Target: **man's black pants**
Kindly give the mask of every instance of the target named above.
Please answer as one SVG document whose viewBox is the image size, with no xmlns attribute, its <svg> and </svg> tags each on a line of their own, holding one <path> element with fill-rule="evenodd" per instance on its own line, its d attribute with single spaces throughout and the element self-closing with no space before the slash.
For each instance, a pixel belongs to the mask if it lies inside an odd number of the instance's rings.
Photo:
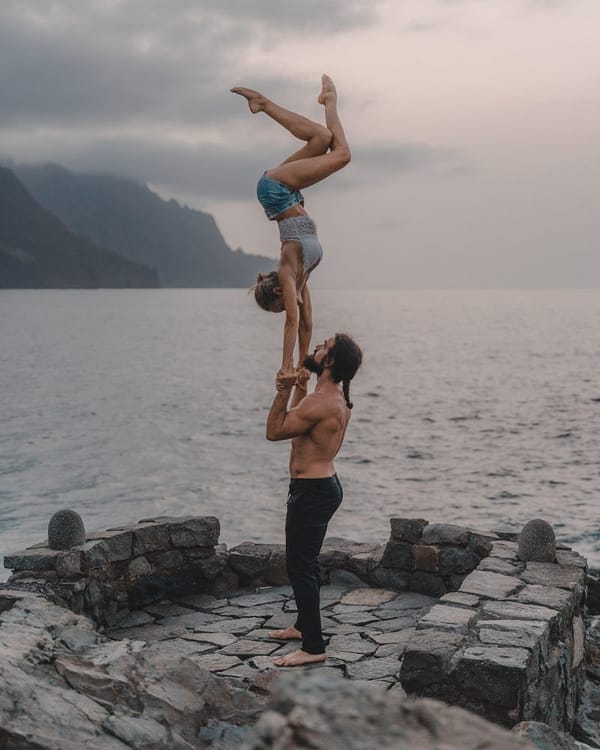
<svg viewBox="0 0 600 750">
<path fill-rule="evenodd" d="M 295 627 L 303 634 L 302 649 L 308 653 L 315 654 L 326 653 L 321 630 L 319 590 L 321 585 L 318 557 L 327 529 L 328 523 L 342 502 L 343 490 L 337 475 L 331 477 L 314 479 L 291 479 L 287 503 L 286 526 L 286 563 L 288 576 L 294 592 L 298 613 Z"/>
</svg>

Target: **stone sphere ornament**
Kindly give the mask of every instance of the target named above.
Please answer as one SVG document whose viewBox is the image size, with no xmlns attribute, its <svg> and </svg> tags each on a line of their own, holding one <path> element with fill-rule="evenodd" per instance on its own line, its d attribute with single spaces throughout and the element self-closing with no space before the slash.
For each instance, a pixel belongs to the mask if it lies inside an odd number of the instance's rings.
<svg viewBox="0 0 600 750">
<path fill-rule="evenodd" d="M 535 519 L 526 523 L 521 532 L 518 545 L 518 557 L 521 561 L 530 562 L 539 562 L 554 563 L 556 560 L 556 541 L 554 532 L 551 525 L 542 519 Z"/>
<path fill-rule="evenodd" d="M 68 509 L 64 509 L 54 513 L 49 522 L 48 529 L 48 547 L 55 550 L 67 550 L 85 543 L 86 539 L 84 524 L 79 514 L 72 510 Z"/>
</svg>

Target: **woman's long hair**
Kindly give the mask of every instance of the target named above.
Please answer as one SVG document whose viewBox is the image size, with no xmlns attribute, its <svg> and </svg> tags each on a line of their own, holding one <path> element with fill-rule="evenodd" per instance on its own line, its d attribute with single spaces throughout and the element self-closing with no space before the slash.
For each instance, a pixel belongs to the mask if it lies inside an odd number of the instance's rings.
<svg viewBox="0 0 600 750">
<path fill-rule="evenodd" d="M 279 286 L 279 279 L 277 271 L 273 271 L 266 274 L 260 273 L 257 276 L 256 284 L 253 288 L 255 299 L 257 303 L 263 310 L 270 311 L 270 308 L 277 298 L 274 289 Z"/>
</svg>

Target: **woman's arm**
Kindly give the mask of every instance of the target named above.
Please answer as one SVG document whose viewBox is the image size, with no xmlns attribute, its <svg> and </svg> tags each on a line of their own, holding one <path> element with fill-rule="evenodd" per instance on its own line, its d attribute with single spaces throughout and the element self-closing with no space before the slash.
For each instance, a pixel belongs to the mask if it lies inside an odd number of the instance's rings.
<svg viewBox="0 0 600 750">
<path fill-rule="evenodd" d="M 293 370 L 293 358 L 296 341 L 298 336 L 299 320 L 295 275 L 291 266 L 287 263 L 281 263 L 278 272 L 280 285 L 282 293 L 286 319 L 284 327 L 282 363 L 281 370 Z"/>
<path fill-rule="evenodd" d="M 298 367 L 301 367 L 304 360 L 309 353 L 310 344 L 312 335 L 312 308 L 311 297 L 307 282 L 302 289 L 302 299 L 303 303 L 300 307 L 300 314 L 298 334 L 299 349 L 298 358 Z"/>
</svg>

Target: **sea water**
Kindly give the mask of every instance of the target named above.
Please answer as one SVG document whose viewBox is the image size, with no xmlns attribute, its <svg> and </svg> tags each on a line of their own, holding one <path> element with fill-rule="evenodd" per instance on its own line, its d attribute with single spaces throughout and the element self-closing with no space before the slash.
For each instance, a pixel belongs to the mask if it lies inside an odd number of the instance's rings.
<svg viewBox="0 0 600 750">
<path fill-rule="evenodd" d="M 221 541 L 231 546 L 245 540 L 282 543 L 288 476 L 288 444 L 265 441 L 265 421 L 274 393 L 274 376 L 280 365 L 283 317 L 261 311 L 245 290 L 154 290 L 22 291 L 0 290 L 0 556 L 45 539 L 49 517 L 58 509 L 73 508 L 81 514 L 87 529 L 101 529 L 159 515 L 215 515 L 221 520 Z M 355 407 L 337 467 L 345 492 L 343 504 L 329 526 L 331 535 L 384 543 L 389 535 L 389 518 L 396 515 L 463 524 L 482 529 L 518 530 L 528 519 L 542 517 L 552 524 L 558 537 L 599 565 L 600 561 L 600 291 L 319 291 L 313 292 L 316 344 L 337 331 L 350 332 L 364 349 L 364 364 L 350 387 Z"/>
</svg>

